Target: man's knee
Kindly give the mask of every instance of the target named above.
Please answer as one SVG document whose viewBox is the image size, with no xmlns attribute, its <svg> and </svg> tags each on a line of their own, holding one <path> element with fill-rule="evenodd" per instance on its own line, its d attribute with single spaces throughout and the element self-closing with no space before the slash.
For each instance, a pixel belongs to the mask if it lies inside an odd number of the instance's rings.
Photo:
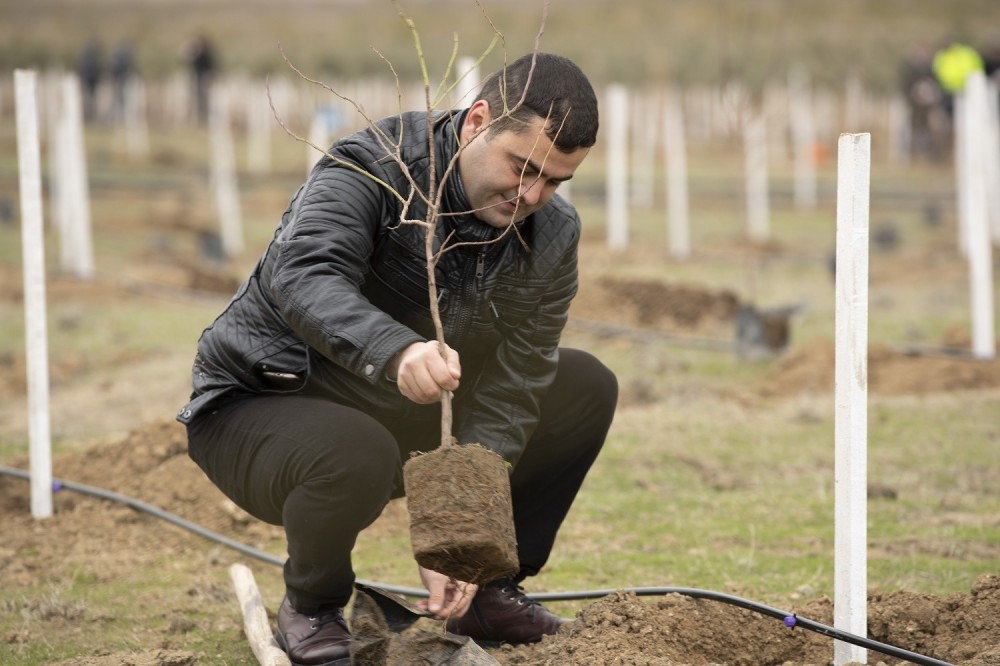
<svg viewBox="0 0 1000 666">
<path fill-rule="evenodd" d="M 593 355 L 585 351 L 567 348 L 560 351 L 560 372 L 562 381 L 578 395 L 578 399 L 586 402 L 588 406 L 603 415 L 611 416 L 616 408 L 618 396 L 618 381 L 614 372 Z"/>
</svg>

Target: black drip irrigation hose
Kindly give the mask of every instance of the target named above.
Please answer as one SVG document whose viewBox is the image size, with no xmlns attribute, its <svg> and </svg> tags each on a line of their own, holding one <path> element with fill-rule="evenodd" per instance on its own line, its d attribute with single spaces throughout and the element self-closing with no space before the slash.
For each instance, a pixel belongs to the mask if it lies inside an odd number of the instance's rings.
<svg viewBox="0 0 1000 666">
<path fill-rule="evenodd" d="M 950 663 L 837 629 L 779 609 L 728 594 L 696 588 L 668 587 L 640 587 L 527 594 L 529 598 L 539 601 L 569 601 L 601 598 L 617 592 L 633 593 L 639 596 L 660 596 L 674 594 L 726 603 L 778 619 L 788 628 L 800 627 L 848 643 L 923 666 L 955 666 Z M 283 567 L 285 560 L 214 532 L 142 501 L 107 490 L 75 482 L 53 479 L 53 491 L 67 490 L 120 503 L 159 518 L 260 561 Z M 424 589 L 389 585 L 358 579 L 360 584 L 411 597 L 425 598 L 429 595 Z M 0 474 L 30 480 L 30 475 L 27 471 L 0 465 Z"/>
</svg>

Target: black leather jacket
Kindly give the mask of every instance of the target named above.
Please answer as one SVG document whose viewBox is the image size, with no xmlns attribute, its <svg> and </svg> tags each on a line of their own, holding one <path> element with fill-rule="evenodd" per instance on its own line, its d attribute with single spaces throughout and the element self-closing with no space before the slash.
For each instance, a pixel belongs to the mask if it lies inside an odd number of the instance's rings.
<svg viewBox="0 0 1000 666">
<path fill-rule="evenodd" d="M 186 424 L 228 397 L 246 393 L 301 392 L 353 406 L 377 417 L 439 419 L 439 405 L 420 406 L 403 397 L 385 374 L 391 359 L 409 344 L 435 338 L 429 315 L 423 226 L 399 223 L 403 203 L 382 184 L 358 172 L 364 170 L 406 197 L 411 187 L 397 163 L 386 155 L 385 143 L 369 128 L 338 141 L 330 152 L 356 169 L 322 158 L 290 203 L 264 255 L 223 312 L 200 336 L 193 371 L 193 394 L 176 418 Z M 446 342 L 460 354 L 463 378 L 454 400 L 454 434 L 460 443 L 481 443 L 515 464 L 537 423 L 539 403 L 556 370 L 559 341 L 577 285 L 577 248 L 581 226 L 575 209 L 556 194 L 548 204 L 518 225 L 519 238 L 510 231 L 496 242 L 461 247 L 446 253 L 435 269 Z M 401 135 L 402 157 L 422 192 L 426 192 L 429 174 L 427 113 L 413 112 L 379 121 L 377 127 L 398 142 Z M 436 241 L 484 241 L 496 239 L 501 232 L 467 215 L 440 217 Z M 456 151 L 462 113 L 437 115 L 433 126 L 437 179 Z M 445 182 L 444 209 L 457 212 L 470 210 L 457 170 Z M 406 218 L 425 220 L 426 207 L 415 198 Z M 263 373 L 286 373 L 284 382 Z"/>
</svg>

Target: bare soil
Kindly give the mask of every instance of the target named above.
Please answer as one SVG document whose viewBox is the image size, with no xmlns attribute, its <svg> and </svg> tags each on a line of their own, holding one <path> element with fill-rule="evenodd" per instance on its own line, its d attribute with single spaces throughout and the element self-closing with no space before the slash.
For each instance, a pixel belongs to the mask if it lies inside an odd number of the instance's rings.
<svg viewBox="0 0 1000 666">
<path fill-rule="evenodd" d="M 789 629 L 772 617 L 721 602 L 673 594 L 660 597 L 638 597 L 632 592 L 619 592 L 589 604 L 559 634 L 533 646 L 505 647 L 489 652 L 504 665 L 580 664 L 631 664 L 653 666 L 728 664 L 737 665 L 778 664 L 789 666 L 830 663 L 833 648 L 830 639 L 802 628 Z M 56 511 L 43 528 L 30 516 L 24 481 L 0 476 L 0 510 L 5 528 L 0 553 L 0 571 L 6 586 L 26 587 L 42 577 L 55 583 L 72 578 L 83 566 L 99 579 L 119 577 L 131 568 L 158 562 L 165 556 L 182 561 L 203 545 L 183 530 L 164 527 L 162 520 L 120 504 L 63 489 L 55 495 Z M 280 529 L 253 520 L 226 500 L 187 457 L 183 427 L 169 420 L 135 430 L 124 438 L 56 458 L 55 476 L 133 497 L 248 545 L 280 537 Z M 917 653 L 963 666 L 994 666 L 1000 663 L 1000 575 L 983 575 L 967 593 L 942 597 L 901 591 L 869 594 L 869 637 Z M 64 662 L 63 666 L 106 666 L 114 664 L 173 666 L 198 663 L 197 654 L 168 646 L 183 643 L 183 635 L 196 629 L 183 623 L 185 608 L 162 608 L 164 615 L 174 618 L 163 632 L 164 647 L 144 652 L 81 657 Z M 0 636 L 1 643 L 14 644 L 42 639 L 47 632 L 80 632 L 94 619 L 84 607 L 25 600 L 31 608 L 7 607 L 3 612 L 36 612 L 44 620 L 34 628 Z M 832 627 L 832 603 L 823 597 L 785 610 Z M 382 530 L 407 530 L 406 506 L 394 503 L 376 526 Z M 203 586 L 191 582 L 190 599 L 231 595 L 230 589 Z M 901 663 L 872 651 L 869 662 Z M 37 553 L 29 559 L 17 555 L 26 552 Z"/>
</svg>

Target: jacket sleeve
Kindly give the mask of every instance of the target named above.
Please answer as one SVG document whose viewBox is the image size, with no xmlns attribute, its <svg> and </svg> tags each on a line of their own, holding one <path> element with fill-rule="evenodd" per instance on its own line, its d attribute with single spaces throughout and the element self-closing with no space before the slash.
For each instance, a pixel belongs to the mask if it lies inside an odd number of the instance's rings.
<svg viewBox="0 0 1000 666">
<path fill-rule="evenodd" d="M 455 435 L 460 443 L 479 443 L 496 452 L 513 465 L 517 463 L 538 424 L 541 402 L 556 373 L 560 338 L 568 317 L 569 306 L 577 290 L 577 246 L 575 237 L 558 262 L 547 282 L 548 287 L 531 315 L 506 333 L 494 356 L 488 360 L 475 388 L 456 412 Z"/>
<path fill-rule="evenodd" d="M 388 216 L 393 215 L 391 197 L 384 185 L 353 169 L 324 160 L 299 196 L 275 241 L 276 254 L 270 289 L 272 301 L 290 328 L 316 351 L 358 376 L 375 383 L 384 379 L 386 366 L 394 355 L 404 347 L 424 338 L 372 305 L 361 293 L 360 288 L 366 278 L 375 240 Z"/>
</svg>

